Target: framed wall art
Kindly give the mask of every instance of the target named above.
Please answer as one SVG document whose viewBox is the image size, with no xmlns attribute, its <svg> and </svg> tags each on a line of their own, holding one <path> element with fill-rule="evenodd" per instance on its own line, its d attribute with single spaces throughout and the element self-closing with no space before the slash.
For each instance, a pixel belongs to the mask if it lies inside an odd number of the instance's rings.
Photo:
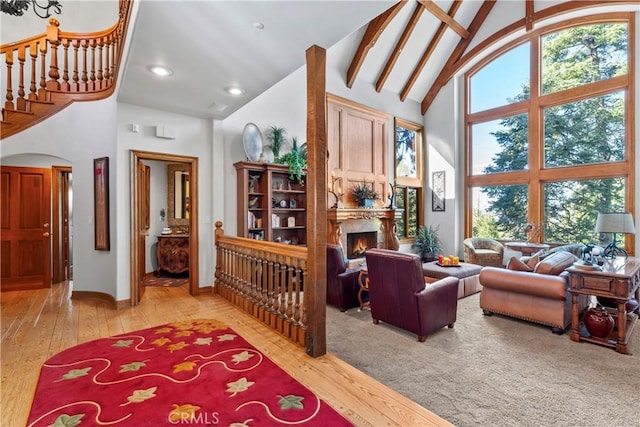
<svg viewBox="0 0 640 427">
<path fill-rule="evenodd" d="M 109 161 L 108 157 L 94 159 L 94 220 L 95 242 L 95 250 L 110 251 L 109 210 Z"/>
<path fill-rule="evenodd" d="M 432 211 L 445 211 L 445 171 L 438 171 L 432 173 Z"/>
</svg>

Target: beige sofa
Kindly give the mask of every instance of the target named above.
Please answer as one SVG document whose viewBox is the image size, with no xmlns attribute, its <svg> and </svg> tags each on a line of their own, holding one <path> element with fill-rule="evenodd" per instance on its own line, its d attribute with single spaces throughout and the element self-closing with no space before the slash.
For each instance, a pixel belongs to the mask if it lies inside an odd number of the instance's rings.
<svg viewBox="0 0 640 427">
<path fill-rule="evenodd" d="M 482 288 L 480 299 L 480 306 L 486 315 L 496 313 L 538 323 L 552 327 L 554 333 L 562 334 L 570 324 L 571 318 L 571 295 L 569 291 L 569 274 L 564 270 L 575 262 L 578 258 L 567 252 L 558 252 L 537 263 L 534 257 L 528 265 L 512 257 L 506 269 L 491 267 L 484 267 L 480 274 L 480 281 Z M 580 310 L 586 307 L 587 301 L 586 296 L 581 296 L 579 303 Z"/>
</svg>

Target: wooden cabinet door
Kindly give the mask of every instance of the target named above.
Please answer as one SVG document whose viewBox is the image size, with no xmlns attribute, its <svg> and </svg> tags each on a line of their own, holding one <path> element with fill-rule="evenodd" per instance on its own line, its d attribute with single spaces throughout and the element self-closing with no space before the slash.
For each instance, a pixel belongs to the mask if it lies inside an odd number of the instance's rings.
<svg viewBox="0 0 640 427">
<path fill-rule="evenodd" d="M 51 242 L 50 238 L 51 204 L 51 173 L 50 169 L 2 166 L 0 170 L 0 217 L 1 239 L 0 255 L 1 261 L 1 291 L 45 288 L 51 286 Z"/>
</svg>

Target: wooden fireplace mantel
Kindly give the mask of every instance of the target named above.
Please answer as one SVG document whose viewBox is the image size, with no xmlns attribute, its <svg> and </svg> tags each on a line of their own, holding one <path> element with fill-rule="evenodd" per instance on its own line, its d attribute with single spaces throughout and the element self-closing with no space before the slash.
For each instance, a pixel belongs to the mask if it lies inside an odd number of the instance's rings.
<svg viewBox="0 0 640 427">
<path fill-rule="evenodd" d="M 399 246 L 399 242 L 395 233 L 395 210 L 382 208 L 340 208 L 336 209 L 327 209 L 328 231 L 328 242 L 334 244 L 340 244 L 340 237 L 342 234 L 341 223 L 347 220 L 366 220 L 379 219 L 381 222 L 381 231 L 383 235 L 383 248 L 387 249 L 398 250 Z"/>
</svg>

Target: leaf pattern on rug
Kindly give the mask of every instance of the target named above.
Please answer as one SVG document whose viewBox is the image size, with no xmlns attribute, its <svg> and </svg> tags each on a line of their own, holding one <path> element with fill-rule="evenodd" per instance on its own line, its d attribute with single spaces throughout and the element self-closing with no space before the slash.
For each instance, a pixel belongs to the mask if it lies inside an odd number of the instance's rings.
<svg viewBox="0 0 640 427">
<path fill-rule="evenodd" d="M 148 389 L 140 390 L 135 390 L 127 399 L 129 403 L 138 403 L 143 402 L 149 399 L 156 397 L 155 393 L 158 387 L 153 387 Z"/>
<path fill-rule="evenodd" d="M 55 421 L 52 425 L 52 427 L 74 427 L 80 424 L 82 419 L 86 414 L 79 414 L 73 415 L 61 414 Z"/>
<path fill-rule="evenodd" d="M 227 341 L 233 341 L 236 337 L 236 335 L 232 334 L 223 334 L 218 337 L 218 341 L 220 342 Z"/>
<path fill-rule="evenodd" d="M 114 342 L 113 347 L 130 347 L 133 342 L 133 340 L 118 340 L 115 344 Z"/>
<path fill-rule="evenodd" d="M 87 367 L 89 368 L 77 369 L 73 369 L 69 371 L 58 380 L 59 381 L 73 379 L 84 376 L 88 375 L 88 373 L 91 369 L 91 367 Z"/>
<path fill-rule="evenodd" d="M 169 420 L 171 423 L 175 423 L 194 420 L 195 414 L 201 408 L 195 405 L 187 404 L 179 405 L 173 404 L 174 408 L 169 414 Z"/>
<path fill-rule="evenodd" d="M 152 341 L 152 345 L 153 344 L 157 346 L 162 346 L 166 344 L 171 342 L 172 341 L 168 338 L 166 337 L 162 337 Z"/>
<path fill-rule="evenodd" d="M 135 371 L 139 371 L 142 367 L 146 366 L 145 362 L 130 362 L 130 363 L 122 365 L 121 366 L 120 373 Z"/>
<path fill-rule="evenodd" d="M 304 406 L 302 402 L 305 398 L 301 396 L 290 395 L 284 396 L 278 395 L 279 399 L 278 403 L 283 410 L 292 409 L 304 409 Z"/>
<path fill-rule="evenodd" d="M 246 377 L 244 377 L 232 382 L 227 384 L 227 392 L 232 393 L 230 397 L 234 397 L 237 393 L 242 392 L 248 390 L 251 386 L 255 384 L 255 382 L 248 381 Z"/>
<path fill-rule="evenodd" d="M 252 358 L 254 354 L 250 354 L 247 350 L 237 354 L 232 355 L 232 360 L 237 364 L 248 360 Z"/>
<path fill-rule="evenodd" d="M 172 353 L 178 350 L 181 350 L 188 346 L 190 344 L 188 344 L 183 341 L 180 342 L 176 343 L 175 343 L 168 346 L 168 350 Z"/>
<path fill-rule="evenodd" d="M 196 363 L 194 362 L 193 362 L 186 361 L 179 364 L 173 366 L 173 372 L 176 373 L 184 371 L 192 371 L 196 367 Z"/>
<path fill-rule="evenodd" d="M 199 338 L 194 341 L 194 344 L 197 345 L 210 345 L 213 341 L 214 340 L 210 337 L 206 337 L 208 338 Z"/>
</svg>

